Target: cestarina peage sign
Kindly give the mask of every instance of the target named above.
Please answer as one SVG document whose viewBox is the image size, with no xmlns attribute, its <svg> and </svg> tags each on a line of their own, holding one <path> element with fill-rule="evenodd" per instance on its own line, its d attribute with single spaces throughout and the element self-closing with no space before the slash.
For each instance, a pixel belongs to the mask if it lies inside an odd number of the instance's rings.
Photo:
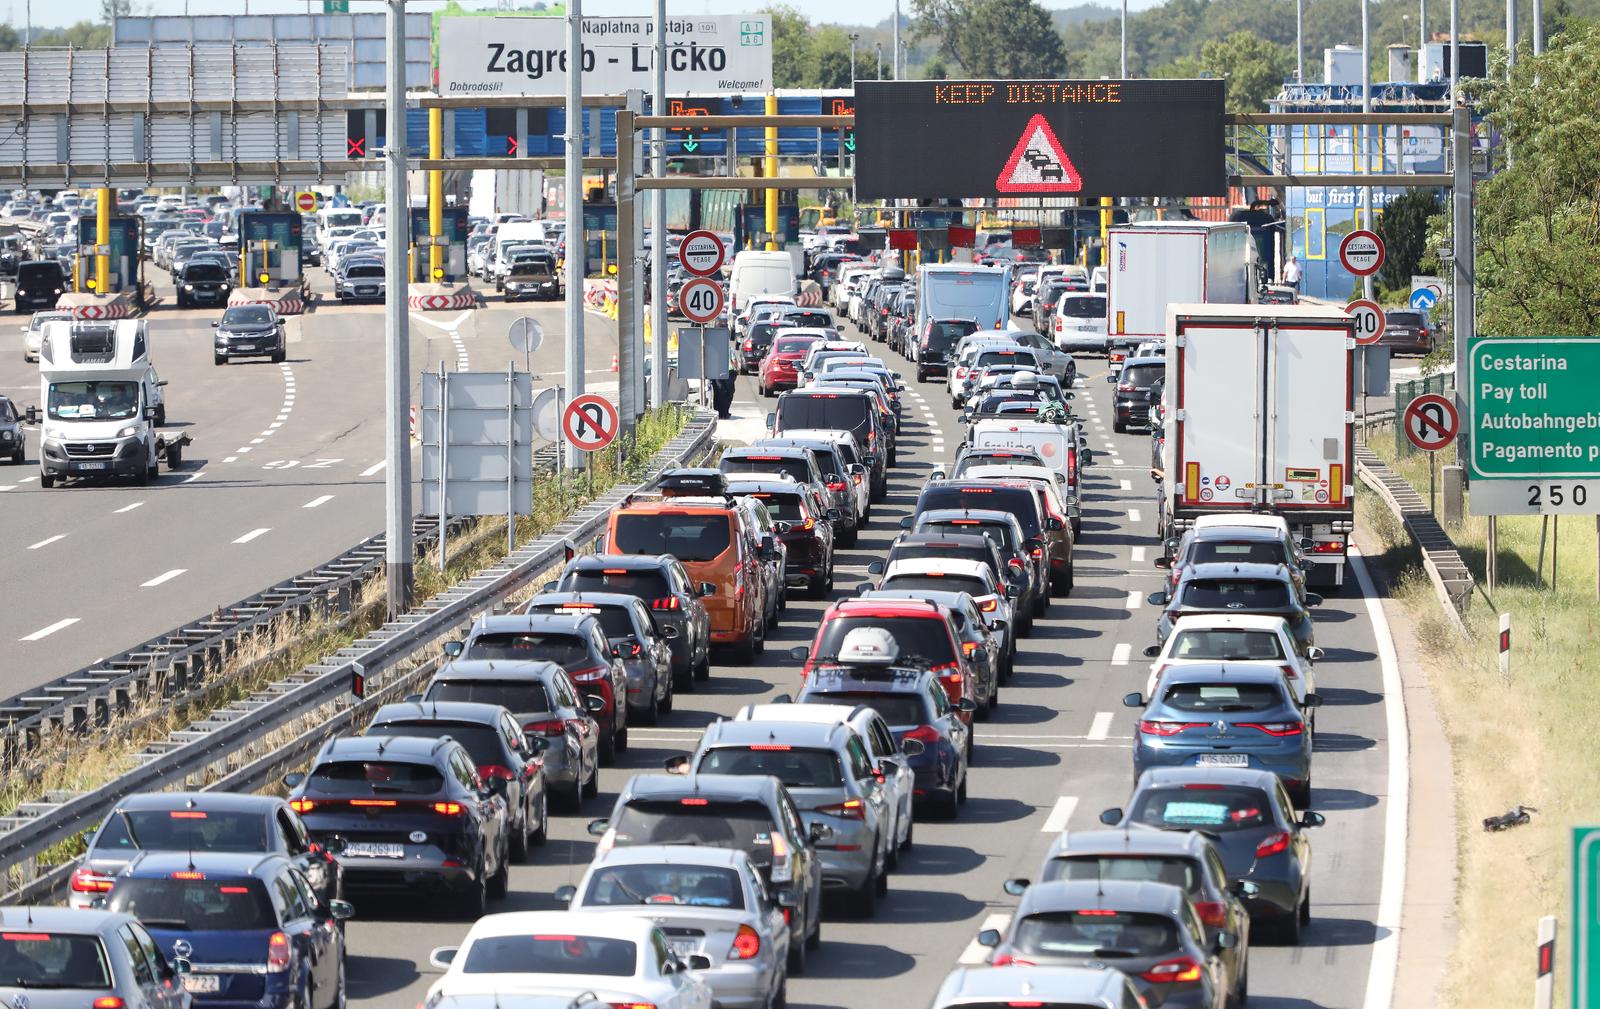
<svg viewBox="0 0 1600 1009">
<path fill-rule="evenodd" d="M 443 95 L 564 95 L 567 70 L 566 25 L 560 17 L 443 17 L 439 31 L 439 93 Z M 705 16 L 667 20 L 667 88 L 672 93 L 758 93 L 772 89 L 772 28 L 769 14 Z M 586 95 L 620 94 L 629 89 L 652 90 L 653 18 L 583 18 L 583 90 Z"/>
</svg>

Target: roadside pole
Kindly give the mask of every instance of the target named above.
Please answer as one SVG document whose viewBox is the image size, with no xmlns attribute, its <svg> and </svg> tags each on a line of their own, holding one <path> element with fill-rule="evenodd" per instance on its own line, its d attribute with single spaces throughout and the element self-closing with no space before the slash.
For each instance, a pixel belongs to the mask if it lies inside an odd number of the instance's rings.
<svg viewBox="0 0 1600 1009">
<path fill-rule="evenodd" d="M 582 101 L 582 0 L 569 0 L 567 11 L 567 75 L 565 152 L 566 224 L 565 383 L 569 401 L 583 394 L 586 387 L 583 327 L 584 282 L 587 250 L 583 214 L 583 167 L 584 111 Z M 569 444 L 566 451 L 568 466 L 576 468 L 584 464 L 585 454 Z"/>
<path fill-rule="evenodd" d="M 1462 367 L 1466 365 L 1469 342 L 1475 335 L 1475 290 L 1474 215 L 1472 181 L 1470 108 L 1459 103 L 1453 108 L 1452 135 L 1452 236 L 1453 270 L 1452 308 L 1453 320 L 1453 358 L 1457 365 L 1457 378 L 1454 402 L 1459 416 L 1467 416 Z M 1457 437 L 1457 461 L 1463 462 L 1471 458 L 1470 435 L 1463 426 Z M 1452 0 L 1453 7 L 1460 1 Z"/>
<path fill-rule="evenodd" d="M 631 438 L 639 412 L 639 385 L 635 371 L 639 364 L 642 335 L 636 325 L 638 301 L 635 184 L 636 171 L 634 122 L 642 104 L 642 92 L 629 91 L 626 108 L 617 111 L 616 146 L 617 273 L 618 303 L 617 335 L 619 435 Z"/>
<path fill-rule="evenodd" d="M 409 340 L 407 311 L 409 284 L 399 279 L 407 276 L 409 213 L 407 181 L 404 0 L 387 0 L 387 148 L 385 153 L 386 203 L 390 217 L 386 235 L 386 274 L 390 278 L 385 297 L 386 389 L 385 543 L 388 617 L 393 621 L 409 609 L 413 596 L 413 551 L 411 511 L 411 459 L 409 443 Z"/>
<path fill-rule="evenodd" d="M 1370 27 L 1370 0 L 1361 0 L 1362 70 L 1362 113 L 1368 114 L 1372 113 L 1371 90 Z M 1353 128 L 1359 140 L 1356 149 L 1361 160 L 1360 171 L 1371 172 L 1371 154 L 1370 150 L 1371 126 L 1364 123 Z M 1362 189 L 1363 219 L 1360 227 L 1372 230 L 1376 235 L 1371 186 L 1367 185 Z M 1370 300 L 1374 299 L 1374 274 L 1368 274 L 1362 278 L 1363 299 Z M 1365 350 L 1359 356 L 1360 363 L 1365 364 Z"/>
<path fill-rule="evenodd" d="M 1537 935 L 1537 952 L 1534 1009 L 1554 1009 L 1554 963 L 1557 934 L 1557 920 L 1555 916 L 1544 916 L 1539 919 Z"/>
<path fill-rule="evenodd" d="M 114 204 L 110 188 L 100 188 L 97 194 L 96 245 L 95 265 L 96 269 L 95 295 L 104 295 L 109 292 L 110 258 L 107 253 L 110 241 L 110 221 Z"/>
<path fill-rule="evenodd" d="M 651 299 L 650 310 L 652 341 L 651 356 L 650 404 L 659 408 L 665 402 L 667 325 L 666 300 L 666 213 L 664 193 L 651 193 Z M 666 45 L 666 0 L 656 0 L 654 28 L 655 51 L 652 108 L 652 115 L 664 115 L 667 108 L 665 77 Z M 654 134 L 651 162 L 651 175 L 659 179 L 665 175 L 665 150 L 667 130 L 657 129 Z"/>
<path fill-rule="evenodd" d="M 440 244 L 443 233 L 443 171 L 431 170 L 428 174 L 429 228 L 430 239 L 426 282 L 435 283 L 442 280 L 444 247 Z M 429 124 L 429 158 L 435 160 L 443 159 L 443 108 L 430 108 L 428 112 Z M 406 210 L 406 228 L 410 227 L 409 200 Z"/>
<path fill-rule="evenodd" d="M 778 190 L 768 189 L 765 195 L 765 229 L 769 237 L 765 247 L 768 252 L 783 248 L 777 241 L 778 223 Z M 763 175 L 768 178 L 776 178 L 778 171 L 778 126 L 769 126 L 764 129 L 765 139 L 765 157 Z M 769 92 L 766 97 L 765 108 L 766 115 L 778 115 L 777 94 Z M 702 370 L 702 382 L 704 382 L 704 374 Z"/>
</svg>

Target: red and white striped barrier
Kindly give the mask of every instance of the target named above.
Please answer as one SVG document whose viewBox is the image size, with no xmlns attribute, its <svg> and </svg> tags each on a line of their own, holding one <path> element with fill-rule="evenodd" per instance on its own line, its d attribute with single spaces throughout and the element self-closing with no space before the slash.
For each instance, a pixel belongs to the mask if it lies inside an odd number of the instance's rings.
<svg viewBox="0 0 1600 1009">
<path fill-rule="evenodd" d="M 228 307 L 247 305 L 265 305 L 273 307 L 279 316 L 303 314 L 306 310 L 306 301 L 302 289 L 294 289 L 281 292 L 272 292 L 262 288 L 238 288 L 229 295 Z"/>
<path fill-rule="evenodd" d="M 423 293 L 413 292 L 408 295 L 408 307 L 415 311 L 436 311 L 470 309 L 477 305 L 477 294 L 469 288 L 448 293 Z"/>
<path fill-rule="evenodd" d="M 60 296 L 55 307 L 61 311 L 69 311 L 74 319 L 91 320 L 115 320 L 133 317 L 138 314 L 139 309 L 132 292 L 103 296 L 85 293 L 69 292 Z"/>
</svg>

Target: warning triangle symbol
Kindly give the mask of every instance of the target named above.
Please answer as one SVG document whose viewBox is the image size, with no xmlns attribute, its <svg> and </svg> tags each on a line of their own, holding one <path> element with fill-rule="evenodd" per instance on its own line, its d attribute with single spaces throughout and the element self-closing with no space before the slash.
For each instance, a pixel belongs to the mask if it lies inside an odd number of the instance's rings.
<svg viewBox="0 0 1600 1009">
<path fill-rule="evenodd" d="M 1003 193 L 1072 193 L 1082 191 L 1082 179 L 1044 115 L 1036 114 L 1031 117 L 1009 159 L 997 178 L 996 189 Z"/>
</svg>

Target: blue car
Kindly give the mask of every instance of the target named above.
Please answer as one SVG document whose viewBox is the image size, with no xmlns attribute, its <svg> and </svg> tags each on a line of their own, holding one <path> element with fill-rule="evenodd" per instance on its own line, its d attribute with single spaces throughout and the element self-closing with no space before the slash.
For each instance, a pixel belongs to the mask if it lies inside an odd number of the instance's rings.
<svg viewBox="0 0 1600 1009">
<path fill-rule="evenodd" d="M 1297 805 L 1304 807 L 1309 801 L 1313 737 L 1307 710 L 1321 704 L 1321 696 L 1309 692 L 1300 703 L 1279 667 L 1250 664 L 1207 663 L 1170 667 L 1157 682 L 1158 695 L 1147 700 L 1137 693 L 1126 695 L 1124 705 L 1144 708 L 1134 737 L 1133 758 L 1135 776 L 1152 767 L 1190 766 L 1247 768 L 1275 772 Z"/>
<path fill-rule="evenodd" d="M 340 923 L 353 915 L 352 905 L 338 899 L 321 902 L 304 874 L 282 855 L 194 852 L 143 852 L 116 876 L 108 898 L 109 909 L 138 917 L 162 951 L 176 964 L 195 1006 L 222 1009 L 338 1009 L 345 999 L 345 942 Z"/>
</svg>

